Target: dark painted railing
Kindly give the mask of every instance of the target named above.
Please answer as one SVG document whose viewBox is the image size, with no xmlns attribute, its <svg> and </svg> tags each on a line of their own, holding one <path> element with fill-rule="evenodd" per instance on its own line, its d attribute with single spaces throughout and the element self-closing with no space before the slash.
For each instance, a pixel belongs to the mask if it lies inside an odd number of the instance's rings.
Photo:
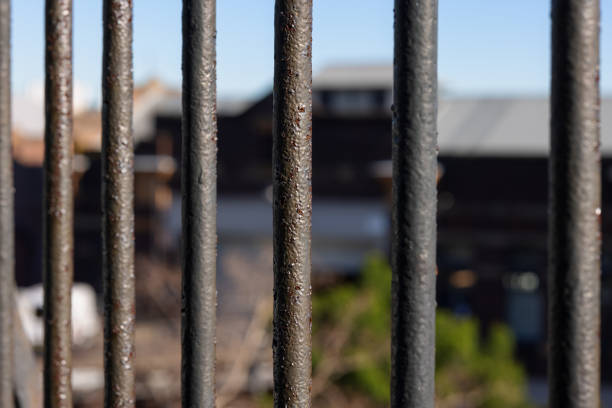
<svg viewBox="0 0 612 408">
<path fill-rule="evenodd" d="M 434 408 L 436 240 L 437 123 L 437 0 L 410 1 L 395 0 L 394 92 L 392 138 L 393 178 L 392 185 L 392 290 L 391 407 Z"/>
<path fill-rule="evenodd" d="M 599 23 L 600 19 L 599 0 L 554 0 L 552 14 L 552 66 L 550 134 L 551 140 L 550 170 L 549 253 L 549 361 L 550 407 L 598 407 L 600 395 L 600 325 L 601 179 L 599 123 Z"/>
<path fill-rule="evenodd" d="M 214 407 L 215 401 L 216 260 L 217 243 L 216 228 L 217 129 L 216 114 L 216 0 L 183 0 L 183 96 L 182 153 L 183 226 L 182 337 L 182 402 L 184 407 Z"/>
<path fill-rule="evenodd" d="M 553 0 L 552 52 L 550 192 L 550 403 L 552 407 L 597 407 L 599 403 L 600 309 L 600 198 L 601 194 L 599 138 L 599 0 Z M 394 98 L 392 134 L 393 157 L 392 334 L 391 406 L 396 407 L 434 407 L 437 112 L 437 0 L 395 0 Z M 273 133 L 274 239 L 274 400 L 277 407 L 310 407 L 311 401 L 311 288 L 310 284 L 312 135 L 312 0 L 277 0 L 275 8 L 275 48 Z M 216 114 L 216 0 L 183 0 L 183 226 L 182 401 L 184 407 L 215 407 L 216 226 L 217 131 Z M 134 246 L 132 100 L 132 0 L 104 0 L 103 101 L 102 121 L 103 263 L 105 317 L 105 407 L 134 407 Z M 44 228 L 45 347 L 44 356 L 44 399 L 46 407 L 72 407 L 70 293 L 73 272 L 72 113 L 72 0 L 46 0 L 46 50 Z M 10 112 L 10 0 L 0 0 L 0 405 L 13 407 L 12 342 L 14 228 Z"/>
</svg>

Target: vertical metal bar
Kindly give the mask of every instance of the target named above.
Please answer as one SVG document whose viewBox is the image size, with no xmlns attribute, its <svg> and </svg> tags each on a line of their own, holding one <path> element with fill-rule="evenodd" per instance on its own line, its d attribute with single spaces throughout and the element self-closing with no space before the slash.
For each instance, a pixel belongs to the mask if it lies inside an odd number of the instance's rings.
<svg viewBox="0 0 612 408">
<path fill-rule="evenodd" d="M 434 408 L 435 330 L 435 301 L 437 133 L 437 0 L 395 0 L 394 95 L 392 136 L 393 178 L 392 303 L 392 350 L 391 407 Z"/>
<path fill-rule="evenodd" d="M 12 386 L 13 372 L 12 368 L 13 360 L 12 352 L 13 348 L 13 307 L 14 297 L 13 293 L 14 271 L 14 204 L 13 181 L 13 166 L 11 136 L 11 79 L 10 64 L 11 40 L 10 36 L 11 8 L 11 0 L 0 0 L 0 406 L 9 408 L 13 408 L 13 397 Z"/>
<path fill-rule="evenodd" d="M 105 407 L 130 407 L 134 405 L 134 381 L 133 364 L 135 307 L 134 268 L 134 220 L 133 197 L 134 193 L 132 112 L 133 90 L 132 55 L 132 0 L 105 0 L 103 4 L 103 25 L 104 29 L 102 89 L 103 100 L 102 117 L 102 182 L 103 240 L 104 322 Z"/>
<path fill-rule="evenodd" d="M 312 0 L 275 0 L 275 61 L 273 103 L 273 178 L 274 199 L 273 203 L 274 291 L 274 315 L 273 344 L 274 366 L 274 407 L 309 407 L 311 403 L 311 231 L 312 196 L 311 186 L 312 166 L 311 162 L 312 152 Z"/>
<path fill-rule="evenodd" d="M 45 174 L 44 193 L 44 255 L 43 268 L 45 292 L 44 310 L 45 316 L 44 381 L 45 407 L 72 407 L 71 378 L 72 355 L 71 350 L 71 289 L 73 277 L 73 202 L 72 179 L 72 0 L 46 0 L 46 42 L 45 65 L 46 74 L 45 95 L 45 157 L 44 170 Z"/>
<path fill-rule="evenodd" d="M 216 103 L 216 0 L 183 0 L 183 84 L 182 155 L 183 226 L 182 333 L 182 403 L 184 407 L 215 407 L 215 335 L 216 313 L 216 262 L 217 246 L 216 223 L 217 132 Z"/>
<path fill-rule="evenodd" d="M 600 97 L 599 92 L 599 33 L 600 9 L 599 0 L 553 0 L 552 5 L 552 46 L 551 129 L 549 239 L 549 377 L 550 407 L 599 407 L 600 377 L 600 326 L 601 176 L 599 126 Z"/>
</svg>

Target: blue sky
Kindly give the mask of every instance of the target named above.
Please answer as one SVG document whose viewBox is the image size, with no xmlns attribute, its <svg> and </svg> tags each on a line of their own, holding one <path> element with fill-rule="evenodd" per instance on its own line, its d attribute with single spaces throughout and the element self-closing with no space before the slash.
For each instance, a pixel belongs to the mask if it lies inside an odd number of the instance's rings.
<svg viewBox="0 0 612 408">
<path fill-rule="evenodd" d="M 439 0 L 439 78 L 444 89 L 452 95 L 545 95 L 549 88 L 550 0 Z M 221 98 L 255 98 L 271 88 L 273 74 L 273 0 L 219 0 L 217 13 L 218 91 Z M 313 74 L 330 64 L 367 63 L 392 63 L 393 0 L 314 0 L 313 47 Z M 180 86 L 181 27 L 181 0 L 134 0 L 134 72 L 137 83 L 156 76 L 173 86 Z M 43 0 L 20 0 L 13 2 L 13 80 L 16 94 L 23 93 L 34 84 L 41 84 L 43 79 Z M 101 70 L 101 0 L 74 0 L 74 65 L 75 79 L 94 101 L 98 99 Z M 603 94 L 612 94 L 612 1 L 602 0 L 601 82 Z"/>
</svg>

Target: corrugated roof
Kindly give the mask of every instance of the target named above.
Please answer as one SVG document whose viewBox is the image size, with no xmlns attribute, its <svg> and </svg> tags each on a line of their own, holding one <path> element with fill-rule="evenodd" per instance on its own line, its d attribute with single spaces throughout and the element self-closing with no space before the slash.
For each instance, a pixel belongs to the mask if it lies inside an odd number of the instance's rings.
<svg viewBox="0 0 612 408">
<path fill-rule="evenodd" d="M 357 90 L 380 89 L 392 89 L 393 85 L 393 69 L 392 65 L 341 65 L 327 67 L 313 76 L 313 90 Z"/>
<path fill-rule="evenodd" d="M 460 99 L 442 100 L 439 105 L 438 126 L 439 135 L 438 140 L 441 155 L 506 156 L 540 156 L 547 155 L 549 151 L 549 127 L 550 115 L 549 100 L 545 98 L 522 99 L 514 98 L 484 99 Z M 612 156 L 612 99 L 603 99 L 601 106 L 601 147 L 603 155 Z"/>
<path fill-rule="evenodd" d="M 217 99 L 217 113 L 226 116 L 237 116 L 245 112 L 250 107 L 253 105 L 254 101 L 249 99 Z M 170 98 L 166 98 L 158 105 L 155 113 L 169 116 L 176 115 L 181 115 L 182 109 L 182 96 L 179 94 Z"/>
<path fill-rule="evenodd" d="M 504 156 L 546 156 L 549 151 L 549 122 L 550 118 L 549 101 L 547 97 L 533 98 L 512 98 L 465 98 L 441 99 L 439 106 L 438 125 L 439 134 L 438 138 L 440 155 Z M 314 76 L 313 83 L 314 90 L 334 90 L 338 91 L 357 90 L 392 89 L 393 81 L 393 65 L 339 65 L 325 68 Z M 151 109 L 145 109 L 144 122 L 135 114 L 134 128 L 138 138 L 138 129 L 151 132 L 145 120 L 150 120 L 156 113 L 180 115 L 181 101 L 179 93 L 153 99 Z M 601 147 L 603 155 L 612 156 L 612 98 L 603 98 L 601 108 Z M 219 100 L 218 105 L 218 112 L 229 116 L 238 115 L 251 105 L 253 101 Z"/>
<path fill-rule="evenodd" d="M 439 106 L 438 125 L 439 134 L 438 138 L 440 154 L 446 155 L 503 156 L 543 156 L 549 153 L 549 131 L 550 111 L 548 98 L 485 98 L 441 99 Z M 350 90 L 393 89 L 393 65 L 339 65 L 325 68 L 313 77 L 313 86 L 314 90 Z M 612 98 L 603 98 L 601 106 L 601 149 L 603 155 L 612 156 Z"/>
</svg>

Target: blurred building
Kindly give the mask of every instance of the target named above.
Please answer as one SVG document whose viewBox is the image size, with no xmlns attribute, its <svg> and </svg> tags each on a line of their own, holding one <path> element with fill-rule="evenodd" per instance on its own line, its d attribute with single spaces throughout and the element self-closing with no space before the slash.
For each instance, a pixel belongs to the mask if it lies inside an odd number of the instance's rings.
<svg viewBox="0 0 612 408">
<path fill-rule="evenodd" d="M 548 98 L 454 98 L 442 96 L 439 107 L 438 280 L 438 305 L 460 314 L 477 316 L 485 327 L 495 321 L 507 321 L 513 329 L 519 344 L 519 352 L 531 373 L 545 373 L 547 228 L 549 107 Z M 357 274 L 364 258 L 372 250 L 389 251 L 389 211 L 391 136 L 392 70 L 390 66 L 337 66 L 321 71 L 313 80 L 313 272 L 319 277 Z M 228 252 L 265 250 L 272 241 L 272 97 L 270 93 L 255 101 L 220 101 L 218 107 L 218 224 L 221 286 L 223 282 L 223 258 Z M 154 81 L 136 91 L 134 119 L 136 150 L 136 251 L 152 254 L 165 262 L 177 263 L 180 243 L 180 207 L 181 107 L 180 94 Z M 75 208 L 75 276 L 100 288 L 100 218 L 99 113 L 87 112 L 75 124 L 75 147 L 87 160 L 88 168 L 79 179 Z M 603 234 L 602 280 L 602 322 L 612 313 L 611 256 L 612 221 L 607 215 L 612 207 L 612 99 L 603 99 L 601 112 L 603 201 L 601 210 Z M 17 203 L 41 202 L 35 196 L 40 189 L 20 188 L 24 183 L 38 184 L 16 170 Z M 612 344 L 610 330 L 602 324 L 603 376 L 610 379 L 612 354 L 605 345 Z M 24 204 L 20 222 L 34 225 Z"/>
<path fill-rule="evenodd" d="M 453 98 L 442 95 L 439 106 L 439 123 L 438 304 L 459 314 L 476 315 L 482 323 L 483 332 L 489 324 L 498 321 L 508 321 L 516 336 L 520 355 L 532 374 L 545 373 L 547 229 L 549 103 L 547 98 Z M 388 249 L 391 136 L 392 72 L 390 66 L 338 66 L 321 71 L 313 81 L 313 273 L 351 274 L 357 272 L 365 254 L 372 249 Z M 226 240 L 257 242 L 271 237 L 271 207 L 272 95 L 268 94 L 252 104 L 219 104 L 219 231 L 221 248 Z M 603 322 L 611 312 L 612 288 L 610 284 L 612 244 L 609 238 L 612 222 L 606 215 L 612 208 L 612 99 L 603 99 L 601 113 L 603 188 L 602 220 L 603 238 L 602 278 Z M 173 139 L 173 155 L 178 162 L 180 155 L 180 101 L 166 101 L 157 115 L 156 131 Z M 603 346 L 604 376 L 608 379 L 612 354 Z M 175 200 L 173 224 L 178 235 L 179 207 Z M 610 344 L 610 332 L 604 325 L 602 329 L 603 344 Z M 178 173 L 173 190 L 178 189 Z"/>
</svg>

